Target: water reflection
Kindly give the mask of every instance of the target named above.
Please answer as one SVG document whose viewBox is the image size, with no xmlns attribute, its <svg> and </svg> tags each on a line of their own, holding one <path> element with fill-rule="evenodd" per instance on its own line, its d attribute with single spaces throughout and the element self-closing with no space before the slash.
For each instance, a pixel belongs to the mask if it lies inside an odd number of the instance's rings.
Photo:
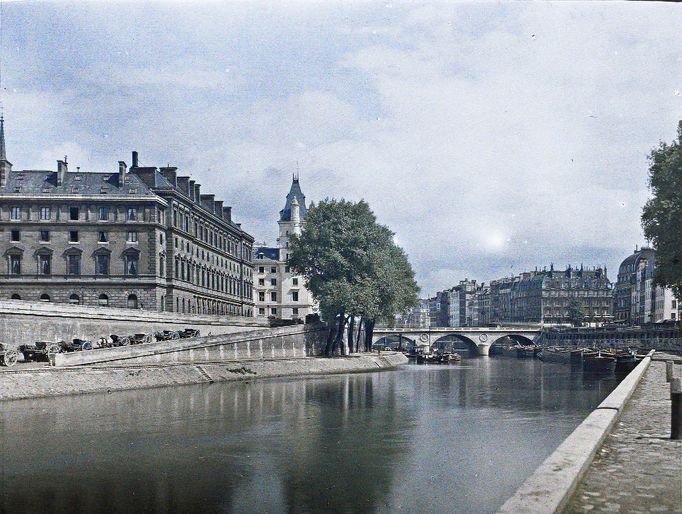
<svg viewBox="0 0 682 514">
<path fill-rule="evenodd" d="M 314 379 L 184 387 L 4 403 L 0 417 L 1 511 L 139 512 L 143 511 L 306 512 L 478 511 L 494 511 L 602 398 L 614 387 L 615 381 L 590 378 L 559 365 L 499 358 L 471 359 L 452 366 L 408 366 L 398 371 Z"/>
</svg>

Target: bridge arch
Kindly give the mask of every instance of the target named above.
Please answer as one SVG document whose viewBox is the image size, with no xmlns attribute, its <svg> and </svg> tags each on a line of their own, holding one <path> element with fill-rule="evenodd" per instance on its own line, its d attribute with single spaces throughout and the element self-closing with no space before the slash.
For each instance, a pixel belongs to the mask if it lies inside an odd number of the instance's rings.
<svg viewBox="0 0 682 514">
<path fill-rule="evenodd" d="M 373 341 L 372 346 L 375 347 L 390 348 L 396 350 L 413 350 L 419 344 L 415 338 L 398 333 L 394 334 L 385 334 L 377 340 Z"/>
<path fill-rule="evenodd" d="M 480 355 L 479 346 L 470 338 L 461 334 L 451 333 L 453 334 L 445 334 L 431 343 L 431 350 L 440 349 L 438 350 L 446 349 L 457 352 L 466 352 L 472 355 Z"/>
</svg>

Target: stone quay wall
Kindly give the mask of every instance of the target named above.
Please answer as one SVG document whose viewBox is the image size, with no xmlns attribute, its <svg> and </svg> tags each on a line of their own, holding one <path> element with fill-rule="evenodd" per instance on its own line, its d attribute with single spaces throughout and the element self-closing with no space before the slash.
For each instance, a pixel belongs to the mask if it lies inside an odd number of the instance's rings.
<svg viewBox="0 0 682 514">
<path fill-rule="evenodd" d="M 609 327 L 591 328 L 545 328 L 535 343 L 543 346 L 554 345 L 585 347 L 614 348 L 628 348 L 646 350 L 653 349 L 660 352 L 682 353 L 682 331 L 679 325 L 669 324 L 654 324 L 638 327 L 621 327 L 613 328 Z"/>
<path fill-rule="evenodd" d="M 319 355 L 322 347 L 326 343 L 327 325 L 320 324 L 298 325 L 200 337 L 195 338 L 155 342 L 135 345 L 58 354 L 54 355 L 52 364 L 57 367 L 72 366 L 93 366 L 148 365 L 258 360 L 271 359 L 288 359 Z"/>
<path fill-rule="evenodd" d="M 223 334 L 262 329 L 269 326 L 267 321 L 248 317 L 195 315 L 172 312 L 158 312 L 139 310 L 37 302 L 37 303 L 15 300 L 0 300 L 0 341 L 11 347 L 42 341 L 56 342 L 60 340 L 69 341 L 74 338 L 96 341 L 101 337 L 113 334 L 130 335 L 137 333 L 150 333 L 164 330 L 199 329 L 202 335 L 213 334 Z"/>
<path fill-rule="evenodd" d="M 401 353 L 382 352 L 381 354 L 356 354 L 346 357 L 248 360 L 217 363 L 149 365 L 145 366 L 45 367 L 37 369 L 16 370 L 0 372 L 0 401 L 92 393 L 110 393 L 116 391 L 184 385 L 208 384 L 220 382 L 286 377 L 326 376 L 332 374 L 371 372 L 393 369 L 407 363 L 407 358 Z"/>
</svg>

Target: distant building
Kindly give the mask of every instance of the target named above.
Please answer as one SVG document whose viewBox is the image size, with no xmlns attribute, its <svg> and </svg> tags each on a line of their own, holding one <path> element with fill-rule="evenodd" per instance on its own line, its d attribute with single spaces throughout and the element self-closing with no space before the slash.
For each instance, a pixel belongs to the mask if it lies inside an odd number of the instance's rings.
<svg viewBox="0 0 682 514">
<path fill-rule="evenodd" d="M 641 325 L 645 323 L 656 323 L 664 321 L 679 321 L 679 305 L 671 289 L 654 285 L 655 262 L 655 249 L 645 247 L 638 250 L 624 260 L 619 267 L 618 276 L 614 291 L 613 309 L 615 322 L 630 325 Z"/>
<path fill-rule="evenodd" d="M 451 327 L 477 326 L 479 315 L 478 309 L 477 286 L 475 280 L 464 279 L 458 285 L 443 291 L 437 292 L 435 299 L 435 303 L 438 311 L 436 318 L 437 325 L 432 326 Z"/>
<path fill-rule="evenodd" d="M 189 177 L 177 176 L 177 168 L 139 167 L 137 152 L 133 152 L 131 168 L 120 160 L 117 172 L 96 172 L 69 171 L 66 158 L 57 162 L 57 170 L 14 170 L 5 153 L 4 120 L 0 118 L 0 252 L 7 265 L 0 272 L 0 298 L 218 315 L 253 315 L 251 253 L 253 238 L 232 220 L 231 210 L 211 194 L 200 194 L 200 185 Z"/>
<path fill-rule="evenodd" d="M 419 328 L 430 328 L 429 303 L 429 299 L 420 299 L 417 306 L 414 307 L 404 314 L 396 316 L 396 325 L 400 327 Z"/>
<path fill-rule="evenodd" d="M 304 194 L 301 189 L 298 177 L 294 176 L 290 190 L 286 198 L 285 207 L 280 211 L 279 226 L 279 234 L 276 247 L 255 246 L 253 259 L 255 267 L 254 296 L 257 317 L 272 317 L 280 319 L 304 319 L 306 315 L 318 312 L 318 306 L 311 294 L 304 286 L 303 277 L 292 273 L 288 263 L 289 255 L 289 239 L 291 235 L 300 234 L 304 225 L 307 211 Z"/>
</svg>

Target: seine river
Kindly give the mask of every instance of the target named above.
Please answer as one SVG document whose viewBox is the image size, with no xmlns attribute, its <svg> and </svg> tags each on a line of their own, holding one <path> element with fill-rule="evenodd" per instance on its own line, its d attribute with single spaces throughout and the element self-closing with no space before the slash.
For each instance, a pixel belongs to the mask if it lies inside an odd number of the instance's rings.
<svg viewBox="0 0 682 514">
<path fill-rule="evenodd" d="M 615 380 L 586 378 L 564 366 L 536 361 L 495 357 L 470 359 L 451 366 L 407 366 L 395 371 L 301 379 L 179 387 L 4 403 L 0 415 L 0 512 L 191 512 L 494 512 L 539 464 L 616 385 Z"/>
</svg>

